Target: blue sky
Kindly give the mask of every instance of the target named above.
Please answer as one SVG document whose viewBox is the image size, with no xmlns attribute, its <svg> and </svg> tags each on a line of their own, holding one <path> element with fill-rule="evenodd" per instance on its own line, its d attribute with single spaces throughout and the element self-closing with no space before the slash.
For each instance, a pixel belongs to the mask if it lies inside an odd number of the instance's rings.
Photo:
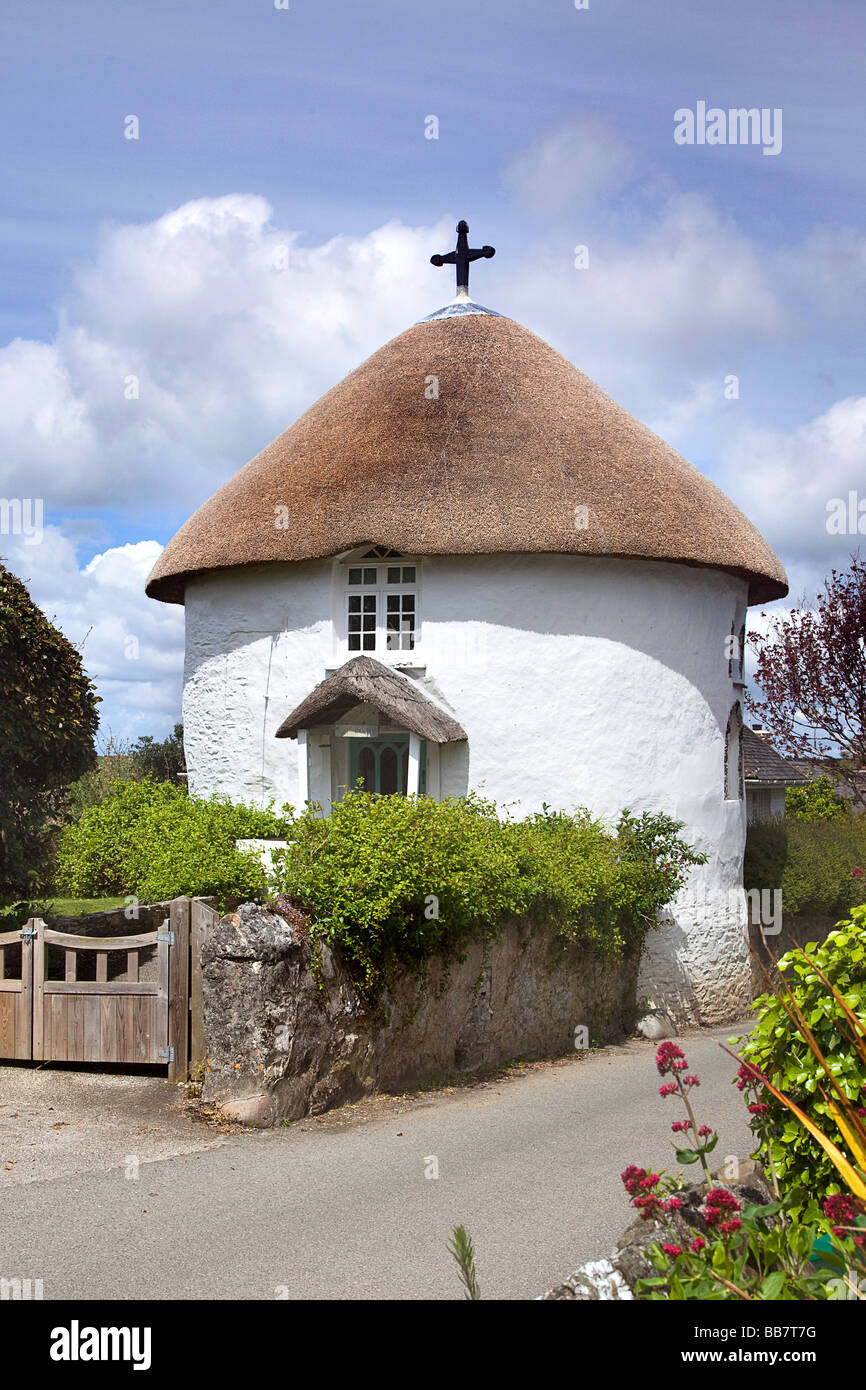
<svg viewBox="0 0 866 1390">
<path fill-rule="evenodd" d="M 859 543 L 826 533 L 827 500 L 865 486 L 866 391 L 864 387 L 866 12 L 859 1 L 820 7 L 797 0 L 666 7 L 625 0 L 550 0 L 420 4 L 383 0 L 294 0 L 282 11 L 269 0 L 152 0 L 145 6 L 46 0 L 5 13 L 1 50 L 2 300 L 0 311 L 0 495 L 44 499 L 44 539 L 0 535 L 0 553 L 83 652 L 103 696 L 103 733 L 164 733 L 179 716 L 183 614 L 145 601 L 141 583 L 157 552 L 193 508 L 360 359 L 451 295 L 450 272 L 429 267 L 429 253 L 450 247 L 457 217 L 469 218 L 473 242 L 492 241 L 498 256 L 472 271 L 476 297 L 539 332 L 724 487 L 778 549 L 798 598 Z M 759 146 L 675 144 L 674 112 L 697 105 L 782 109 L 782 151 L 765 156 Z M 573 266 L 576 244 L 589 246 L 589 268 Z M 128 115 L 139 118 L 139 140 L 123 138 Z M 439 139 L 424 139 L 426 116 L 438 117 Z M 728 374 L 739 377 L 739 398 L 724 398 Z M 141 396 L 126 400 L 123 382 L 137 376 Z M 281 248 L 288 248 L 288 269 L 273 270 Z"/>
</svg>

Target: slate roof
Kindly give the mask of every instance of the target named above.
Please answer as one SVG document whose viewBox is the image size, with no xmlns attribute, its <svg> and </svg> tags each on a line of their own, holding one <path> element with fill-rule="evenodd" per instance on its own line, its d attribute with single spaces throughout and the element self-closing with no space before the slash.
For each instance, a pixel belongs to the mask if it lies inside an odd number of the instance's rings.
<svg viewBox="0 0 866 1390">
<path fill-rule="evenodd" d="M 808 780 L 795 764 L 778 753 L 768 741 L 749 727 L 743 727 L 743 747 L 744 773 L 746 782 L 759 782 L 780 785 L 792 785 Z"/>
</svg>

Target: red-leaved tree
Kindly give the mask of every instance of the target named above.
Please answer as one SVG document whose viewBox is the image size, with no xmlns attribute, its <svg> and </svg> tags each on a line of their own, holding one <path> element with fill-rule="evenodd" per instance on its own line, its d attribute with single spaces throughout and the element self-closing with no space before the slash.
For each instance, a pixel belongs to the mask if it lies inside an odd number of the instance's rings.
<svg viewBox="0 0 866 1390">
<path fill-rule="evenodd" d="M 860 805 L 866 805 L 862 783 L 856 774 L 866 766 L 866 564 L 857 555 L 846 572 L 832 571 L 811 608 L 805 607 L 772 617 L 768 633 L 750 635 L 749 644 L 757 654 L 756 680 L 763 698 L 748 697 L 749 708 L 759 717 L 780 749 L 793 758 L 810 760 L 845 782 Z"/>
</svg>

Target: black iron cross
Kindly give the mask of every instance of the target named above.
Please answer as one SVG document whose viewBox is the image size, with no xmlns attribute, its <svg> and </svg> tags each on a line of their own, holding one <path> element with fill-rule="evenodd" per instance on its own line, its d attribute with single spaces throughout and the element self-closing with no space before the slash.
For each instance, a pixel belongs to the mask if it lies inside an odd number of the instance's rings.
<svg viewBox="0 0 866 1390">
<path fill-rule="evenodd" d="M 469 275 L 469 264 L 480 258 L 492 258 L 495 254 L 495 248 L 488 245 L 475 249 L 470 248 L 468 242 L 468 223 L 462 219 L 457 225 L 457 243 L 456 250 L 443 255 L 435 254 L 431 257 L 431 263 L 436 266 L 447 264 L 456 266 L 457 295 L 468 295 Z"/>
</svg>

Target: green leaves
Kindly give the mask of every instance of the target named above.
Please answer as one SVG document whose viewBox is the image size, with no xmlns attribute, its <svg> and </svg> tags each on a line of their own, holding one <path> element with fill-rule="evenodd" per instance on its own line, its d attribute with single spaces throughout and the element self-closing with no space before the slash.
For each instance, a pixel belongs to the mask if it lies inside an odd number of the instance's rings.
<svg viewBox="0 0 866 1390">
<path fill-rule="evenodd" d="M 3 795 L 0 801 L 0 896 L 9 897 L 28 892 L 48 862 L 56 829 L 66 815 L 67 787 L 95 763 L 94 738 L 98 721 L 98 697 L 83 669 L 79 652 L 50 622 L 30 598 L 23 583 L 0 566 L 0 765 L 3 771 Z"/>
<path fill-rule="evenodd" d="M 754 1003 L 758 1024 L 742 1051 L 743 1057 L 762 1071 L 784 1095 L 788 1095 L 843 1152 L 848 1149 L 823 1093 L 829 1093 L 829 1080 L 775 996 L 768 993 Z M 828 1194 L 839 1190 L 839 1175 L 819 1142 L 767 1091 L 761 1098 L 769 1104 L 767 1113 L 751 1123 L 755 1133 L 765 1128 L 781 1183 L 789 1190 L 791 1215 L 807 1221 L 817 1214 L 814 1193 Z M 795 949 L 779 962 L 820 1049 L 831 1061 L 832 1072 L 843 1092 L 853 1100 L 866 1096 L 866 1067 L 853 1043 L 841 1008 L 802 954 Z M 809 956 L 832 983 L 844 981 L 844 1000 L 856 1016 L 866 1017 L 866 905 L 853 908 L 851 919 L 829 934 L 822 946 L 810 942 Z"/>
<path fill-rule="evenodd" d="M 311 931 L 340 948 L 361 987 L 374 994 L 390 961 L 421 967 L 429 952 L 443 947 L 457 952 L 470 937 L 494 931 L 509 918 L 526 915 L 555 924 L 565 941 L 612 961 L 641 943 L 658 910 L 674 893 L 669 860 L 675 859 L 680 871 L 697 859 L 676 835 L 681 826 L 665 817 L 624 817 L 617 839 L 587 813 L 543 812 L 520 822 L 502 816 L 494 804 L 475 795 L 438 803 L 428 798 L 381 797 L 354 790 L 333 806 L 328 821 L 310 807 L 293 820 L 287 835 L 291 843 L 278 869 L 278 888 L 315 920 Z"/>
<path fill-rule="evenodd" d="M 58 854 L 58 883 L 75 895 L 89 896 L 134 894 L 143 902 L 162 901 L 180 895 L 215 895 L 221 903 L 227 898 L 261 898 L 267 891 L 266 875 L 257 857 L 236 850 L 236 838 L 282 838 L 286 822 L 271 811 L 236 805 L 220 798 L 202 799 L 190 797 L 182 786 L 146 779 L 140 782 L 116 782 L 105 802 L 85 809 L 78 823 L 65 829 Z"/>
</svg>

